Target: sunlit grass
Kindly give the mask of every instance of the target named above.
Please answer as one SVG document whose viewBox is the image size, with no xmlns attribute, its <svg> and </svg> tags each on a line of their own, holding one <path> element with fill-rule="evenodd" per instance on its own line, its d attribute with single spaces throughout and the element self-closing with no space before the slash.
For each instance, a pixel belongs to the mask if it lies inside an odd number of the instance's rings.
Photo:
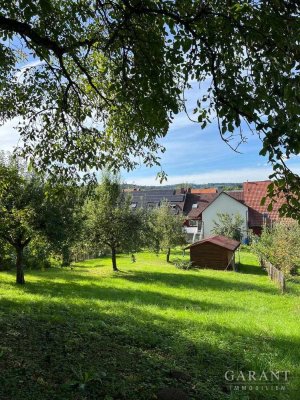
<svg viewBox="0 0 300 400">
<path fill-rule="evenodd" d="M 193 399 L 293 399 L 299 385 L 300 335 L 300 282 L 289 283 L 287 293 L 282 295 L 257 264 L 256 258 L 245 250 L 241 256 L 242 263 L 238 273 L 227 271 L 201 270 L 182 271 L 164 261 L 165 256 L 145 252 L 137 255 L 135 264 L 127 255 L 118 257 L 120 273 L 112 273 L 110 258 L 103 258 L 79 263 L 68 269 L 52 269 L 45 271 L 27 271 L 25 287 L 15 286 L 13 272 L 0 272 L 0 292 L 1 296 L 0 315 L 1 328 L 0 345 L 0 399 L 35 399 L 154 399 L 158 389 L 165 386 L 180 387 Z M 290 392 L 269 391 L 231 393 L 225 383 L 224 374 L 228 370 L 291 370 Z M 188 379 L 179 380 L 169 375 L 174 369 L 188 374 Z M 173 258 L 182 254 L 178 251 Z"/>
</svg>

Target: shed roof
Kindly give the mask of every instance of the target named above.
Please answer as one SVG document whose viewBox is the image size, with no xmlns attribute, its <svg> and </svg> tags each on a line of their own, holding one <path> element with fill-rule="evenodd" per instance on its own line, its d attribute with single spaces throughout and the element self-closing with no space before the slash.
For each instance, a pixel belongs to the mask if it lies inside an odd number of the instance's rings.
<svg viewBox="0 0 300 400">
<path fill-rule="evenodd" d="M 240 246 L 240 242 L 230 238 L 224 237 L 226 236 L 217 235 L 215 236 L 209 237 L 196 242 L 186 247 L 186 249 L 204 244 L 205 243 L 212 243 L 221 247 L 225 248 L 229 250 L 234 251 Z"/>
</svg>

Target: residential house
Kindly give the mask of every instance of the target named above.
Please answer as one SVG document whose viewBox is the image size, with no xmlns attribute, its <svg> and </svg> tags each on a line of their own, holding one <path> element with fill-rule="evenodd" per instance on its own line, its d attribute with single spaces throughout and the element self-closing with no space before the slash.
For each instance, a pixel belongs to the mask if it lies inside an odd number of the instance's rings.
<svg viewBox="0 0 300 400">
<path fill-rule="evenodd" d="M 143 190 L 139 191 L 137 190 L 130 193 L 131 199 L 131 207 L 134 209 L 139 208 L 152 209 L 161 206 L 162 202 L 167 200 L 175 215 L 176 214 L 181 214 L 183 211 L 186 195 L 186 193 L 176 193 L 176 191 L 172 189 L 165 190 Z"/>
<path fill-rule="evenodd" d="M 196 195 L 191 193 L 186 199 L 184 210 L 184 213 L 187 217 L 185 224 L 185 229 L 187 233 L 188 242 L 193 242 L 212 236 L 214 227 L 214 221 L 218 221 L 218 213 L 227 213 L 231 215 L 239 214 L 243 220 L 242 231 L 244 239 L 247 237 L 248 217 L 248 208 L 243 201 L 225 192 L 220 192 L 220 193 Z"/>
<path fill-rule="evenodd" d="M 248 227 L 256 234 L 260 234 L 264 225 L 271 226 L 274 222 L 281 221 L 289 221 L 292 219 L 286 218 L 281 218 L 279 212 L 280 207 L 284 204 L 286 200 L 283 195 L 278 197 L 276 202 L 273 206 L 273 209 L 269 212 L 268 207 L 270 201 L 267 200 L 264 205 L 261 205 L 261 201 L 263 197 L 267 196 L 267 189 L 271 181 L 267 180 L 265 181 L 244 182 L 243 187 L 243 195 L 245 204 L 247 205 L 249 210 L 248 217 Z"/>
</svg>

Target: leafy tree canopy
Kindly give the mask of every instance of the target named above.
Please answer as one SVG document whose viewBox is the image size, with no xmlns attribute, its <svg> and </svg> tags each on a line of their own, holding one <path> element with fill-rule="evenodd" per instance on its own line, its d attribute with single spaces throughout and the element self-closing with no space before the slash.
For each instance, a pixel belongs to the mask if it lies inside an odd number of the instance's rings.
<svg viewBox="0 0 300 400">
<path fill-rule="evenodd" d="M 294 221 L 295 222 L 283 223 L 276 223 L 272 228 L 265 226 L 260 237 L 253 235 L 251 247 L 260 259 L 270 261 L 275 266 L 283 272 L 286 277 L 295 274 L 300 265 L 300 228 L 299 223 Z"/>
<path fill-rule="evenodd" d="M 42 183 L 31 174 L 27 174 L 24 166 L 21 162 L 12 160 L 11 156 L 6 156 L 0 152 L 0 237 L 14 248 L 17 256 L 16 263 L 17 274 L 16 279 L 16 283 L 24 284 L 23 259 L 23 253 L 24 249 L 30 242 L 39 230 L 38 217 L 39 216 L 38 209 L 43 200 L 44 196 Z"/>
<path fill-rule="evenodd" d="M 230 215 L 227 213 L 217 213 L 218 221 L 214 221 L 213 233 L 217 235 L 222 235 L 236 240 L 241 241 L 243 236 L 243 225 L 245 222 L 240 214 Z"/>
<path fill-rule="evenodd" d="M 86 206 L 86 233 L 91 242 L 97 247 L 103 248 L 108 247 L 111 251 L 113 271 L 117 271 L 116 253 L 121 252 L 136 252 L 143 243 L 145 223 L 143 216 L 143 211 L 131 209 L 131 198 L 122 192 L 119 177 L 104 173 L 102 179 L 101 183 L 96 189 L 93 198 L 88 200 Z"/>
<path fill-rule="evenodd" d="M 16 255 L 17 283 L 24 284 L 24 250 L 32 241 L 44 239 L 56 254 L 62 254 L 64 262 L 68 263 L 68 251 L 79 235 L 82 224 L 82 215 L 80 207 L 83 202 L 78 188 L 71 186 L 53 186 L 32 172 L 28 172 L 26 163 L 19 159 L 15 159 L 10 155 L 0 151 L 0 236 L 1 244 L 8 243 L 14 248 Z"/>
<path fill-rule="evenodd" d="M 149 241 L 157 252 L 161 250 L 166 250 L 167 252 L 166 258 L 169 263 L 171 248 L 173 247 L 185 244 L 186 242 L 186 236 L 183 230 L 184 217 L 175 213 L 174 214 L 174 210 L 167 201 L 164 201 L 159 208 L 155 208 L 149 216 L 150 224 L 151 228 L 150 230 Z"/>
<path fill-rule="evenodd" d="M 133 168 L 139 156 L 147 166 L 158 162 L 159 138 L 167 133 L 170 121 L 178 111 L 185 108 L 184 91 L 190 87 L 191 80 L 199 82 L 199 96 L 194 110 L 195 118 L 203 129 L 216 115 L 221 137 L 235 148 L 231 139 L 238 135 L 238 141 L 246 141 L 242 129 L 247 125 L 258 133 L 262 140 L 261 154 L 267 155 L 274 168 L 274 176 L 279 183 L 269 194 L 288 189 L 294 194 L 288 198 L 291 206 L 283 211 L 294 216 L 299 215 L 299 202 L 294 204 L 293 199 L 299 197 L 299 177 L 290 171 L 284 160 L 300 151 L 299 113 L 299 1 L 225 1 L 209 0 L 202 2 L 191 0 L 172 1 L 142 0 L 85 0 L 81 1 L 27 0 L 13 1 L 1 0 L 0 5 L 0 85 L 1 94 L 0 105 L 2 122 L 14 117 L 22 118 L 19 128 L 24 144 L 23 151 L 31 160 L 35 167 L 55 173 L 74 174 L 76 166 L 85 171 L 92 167 L 100 168 L 104 166 L 114 170 L 120 167 Z M 20 65 L 32 60 L 42 61 L 20 70 Z M 203 82 L 208 89 L 203 93 Z"/>
</svg>

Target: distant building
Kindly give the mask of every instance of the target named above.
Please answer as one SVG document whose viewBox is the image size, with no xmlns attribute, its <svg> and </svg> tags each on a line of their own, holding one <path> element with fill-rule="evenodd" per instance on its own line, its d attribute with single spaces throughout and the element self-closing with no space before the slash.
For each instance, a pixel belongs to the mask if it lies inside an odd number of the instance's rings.
<svg viewBox="0 0 300 400">
<path fill-rule="evenodd" d="M 213 194 L 218 193 L 218 189 L 216 188 L 205 188 L 193 189 L 192 187 L 191 192 L 193 194 Z"/>
<path fill-rule="evenodd" d="M 157 189 L 157 190 L 134 191 L 130 193 L 131 197 L 131 204 L 132 208 L 139 208 L 152 209 L 158 207 L 160 207 L 163 202 L 166 201 L 170 204 L 170 207 L 174 210 L 174 214 L 182 214 L 185 202 L 186 194 L 182 193 L 178 194 L 174 189 L 161 190 Z"/>
<path fill-rule="evenodd" d="M 185 222 L 185 229 L 187 233 L 188 242 L 194 242 L 208 237 L 213 235 L 214 221 L 218 221 L 218 213 L 227 213 L 232 216 L 239 214 L 242 218 L 244 222 L 242 228 L 243 237 L 247 238 L 248 216 L 248 207 L 244 204 L 242 200 L 238 200 L 233 196 L 225 192 L 219 192 L 221 193 L 199 195 L 191 194 L 186 200 L 184 211 L 187 218 Z"/>
</svg>

